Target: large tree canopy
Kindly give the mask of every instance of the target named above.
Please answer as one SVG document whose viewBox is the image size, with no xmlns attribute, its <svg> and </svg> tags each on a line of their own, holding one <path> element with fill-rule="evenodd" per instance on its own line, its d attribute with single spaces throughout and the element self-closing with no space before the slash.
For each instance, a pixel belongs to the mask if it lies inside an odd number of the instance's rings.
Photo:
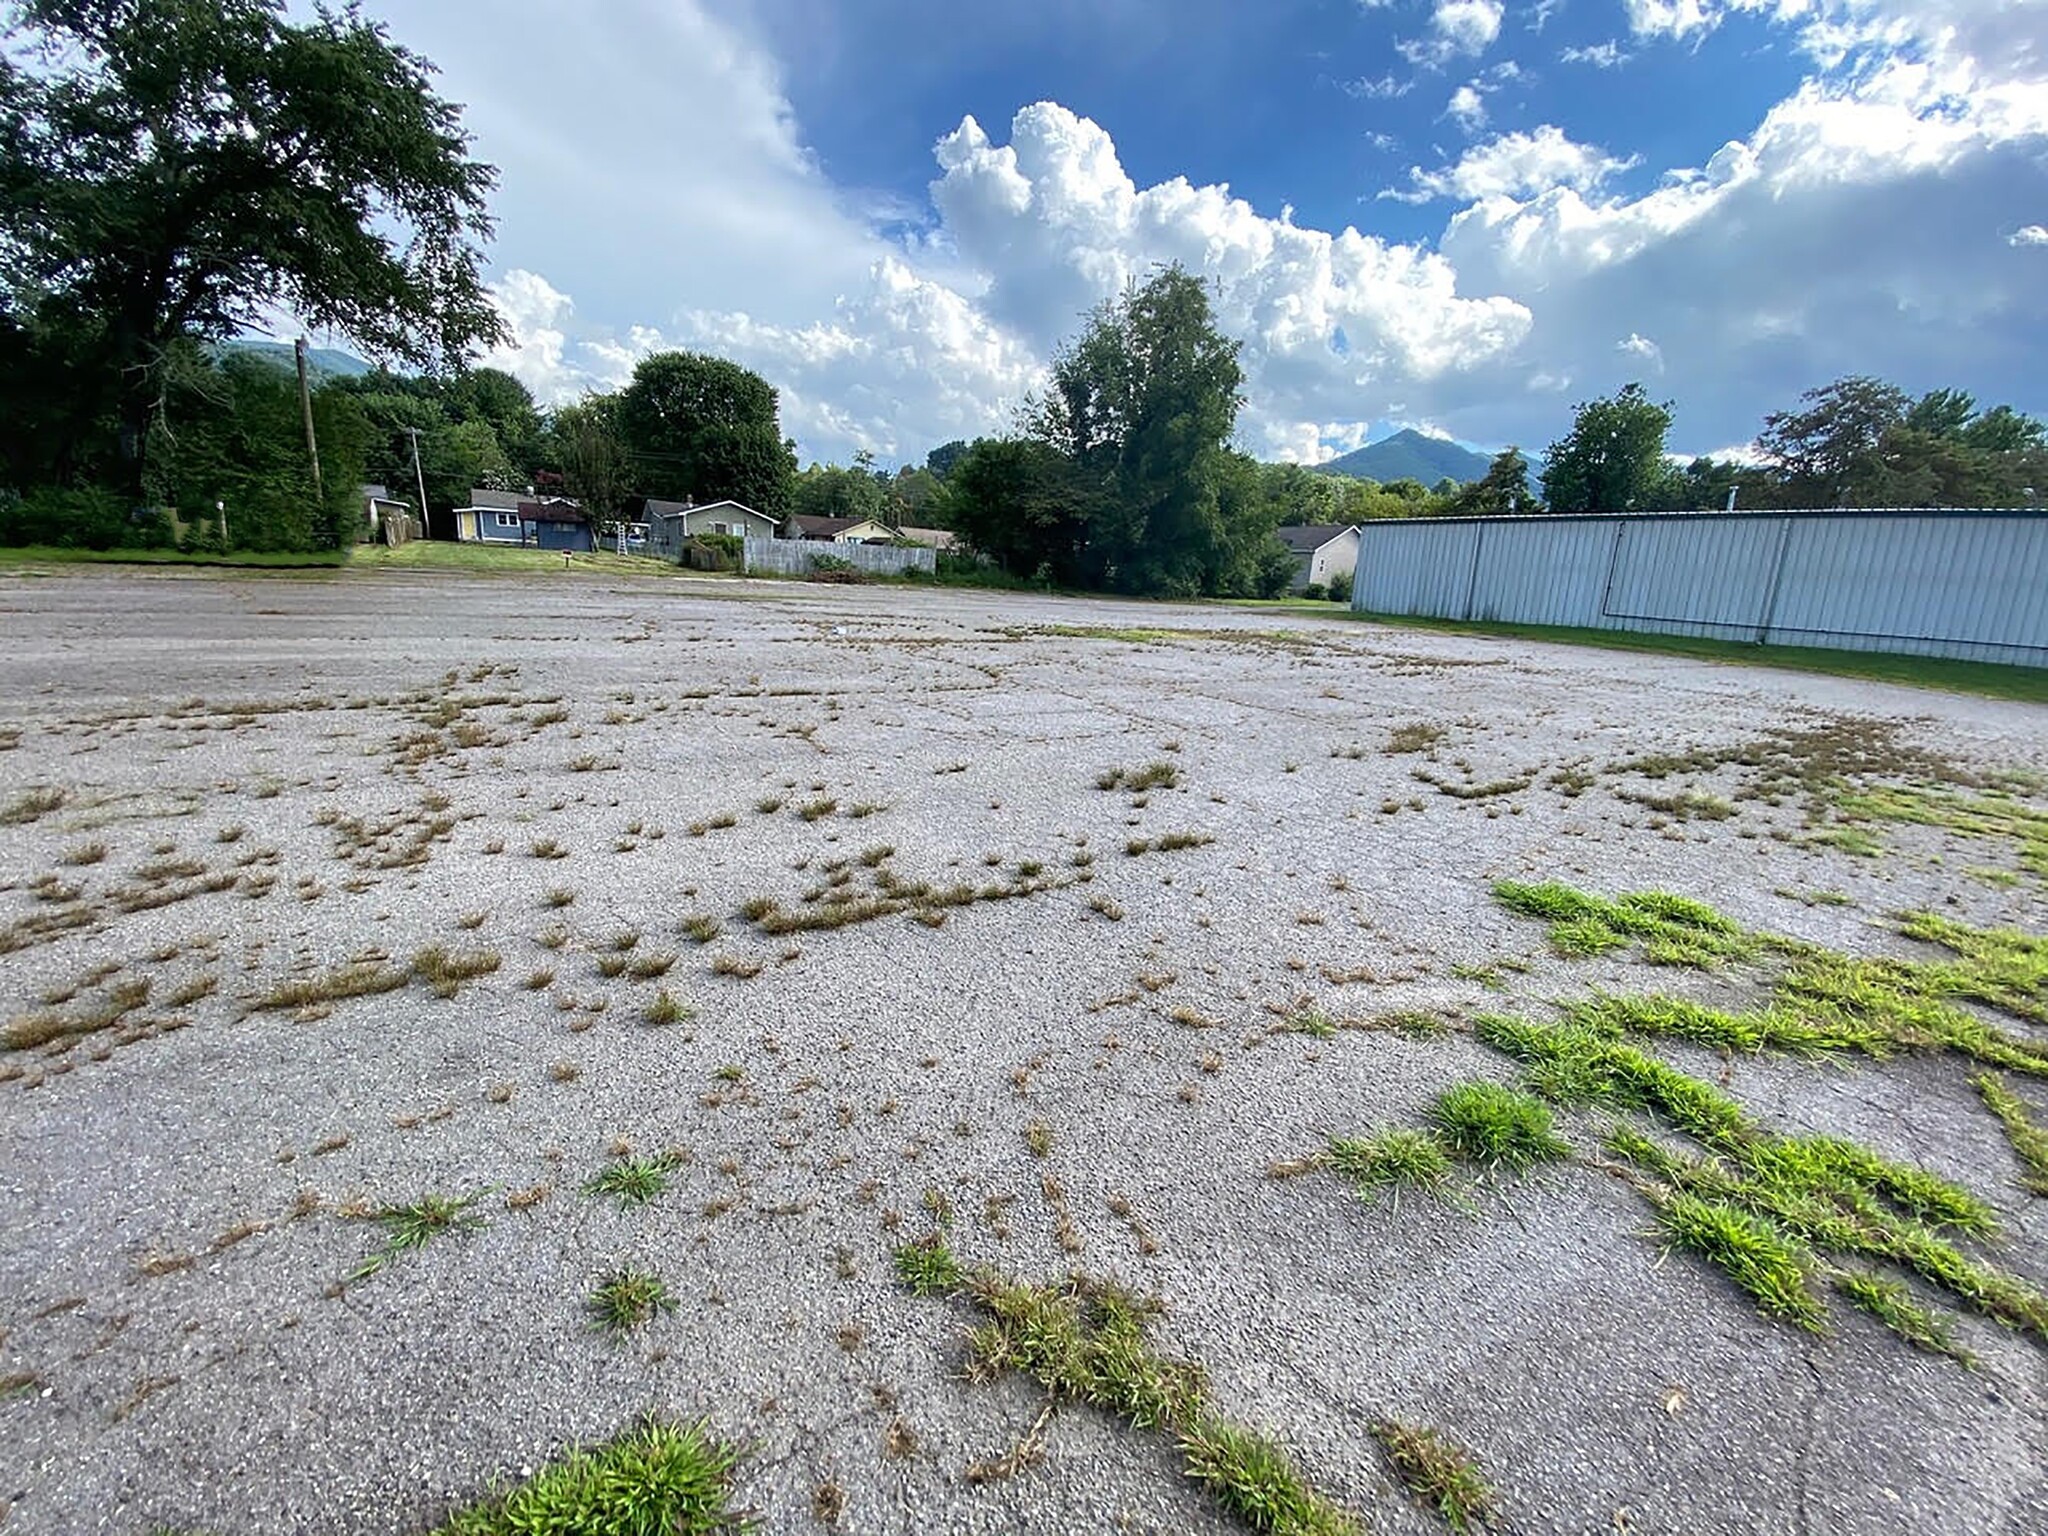
<svg viewBox="0 0 2048 1536">
<path fill-rule="evenodd" d="M 1672 422 L 1671 407 L 1651 400 L 1640 384 L 1630 383 L 1613 397 L 1579 404 L 1571 431 L 1548 449 L 1542 481 L 1543 498 L 1554 513 L 1613 513 L 1656 510 L 1669 506 L 1679 491 L 1666 455 L 1666 438 Z"/>
<path fill-rule="evenodd" d="M 377 355 L 429 367 L 452 367 L 473 344 L 499 335 L 500 323 L 481 284 L 479 244 L 491 233 L 485 201 L 496 175 L 471 157 L 457 107 L 433 94 L 430 67 L 352 7 L 293 22 L 280 0 L 22 0 L 0 12 L 13 32 L 14 56 L 0 55 L 0 317 L 37 349 L 62 355 L 78 396 L 62 421 L 74 433 L 117 419 L 125 478 L 137 489 L 170 349 L 185 339 L 224 339 L 280 307 Z"/>
<path fill-rule="evenodd" d="M 644 493 L 661 499 L 731 500 L 780 517 L 788 505 L 796 459 L 780 433 L 777 391 L 757 374 L 728 360 L 685 352 L 667 352 L 643 358 L 619 400 L 615 421 Z"/>
<path fill-rule="evenodd" d="M 1055 358 L 1050 385 L 1028 414 L 1029 430 L 1111 491 L 1091 527 L 1084 559 L 1093 585 L 1184 594 L 1219 590 L 1223 572 L 1235 562 L 1234 533 L 1221 514 L 1220 494 L 1227 443 L 1234 429 L 1242 380 L 1237 343 L 1222 336 L 1213 325 L 1207 290 L 1200 280 L 1175 264 L 1093 312 L 1081 336 Z"/>
</svg>

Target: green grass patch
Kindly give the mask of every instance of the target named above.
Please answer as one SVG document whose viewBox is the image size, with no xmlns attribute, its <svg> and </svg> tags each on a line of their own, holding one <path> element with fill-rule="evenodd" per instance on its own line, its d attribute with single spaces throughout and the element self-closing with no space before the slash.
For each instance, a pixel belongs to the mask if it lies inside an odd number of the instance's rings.
<svg viewBox="0 0 2048 1536">
<path fill-rule="evenodd" d="M 1890 1331 L 1916 1348 L 1953 1358 L 1966 1366 L 1974 1365 L 1974 1358 L 1955 1342 L 1947 1320 L 1916 1302 L 1907 1286 L 1863 1270 L 1837 1275 L 1834 1287 L 1849 1301 L 1885 1325 Z"/>
<path fill-rule="evenodd" d="M 1659 891 L 1631 893 L 1609 900 L 1557 883 L 1528 884 L 1503 881 L 1492 887 L 1496 900 L 1514 912 L 1547 920 L 1552 947 L 1568 957 L 1593 955 L 1634 942 L 1642 944 L 1645 958 L 1655 963 L 1707 967 L 1754 954 L 1759 942 L 1731 920 L 1692 898 Z"/>
<path fill-rule="evenodd" d="M 750 1523 L 730 1510 L 732 1475 L 741 1456 L 737 1447 L 718 1439 L 701 1421 L 681 1424 L 653 1420 L 597 1446 L 575 1448 L 520 1486 L 493 1495 L 448 1519 L 431 1536 L 707 1536 L 746 1529 Z"/>
<path fill-rule="evenodd" d="M 561 551 L 437 540 L 416 540 L 396 548 L 374 545 L 357 546 L 349 563 L 354 571 L 423 570 L 525 576 L 547 573 L 565 575 L 656 578 L 704 574 L 684 571 L 679 565 L 666 560 L 604 552 L 575 553 L 566 561 Z"/>
<path fill-rule="evenodd" d="M 1748 642 L 1578 627 L 1463 621 L 1355 612 L 1339 605 L 1286 604 L 1303 615 L 1350 620 L 1443 633 L 1475 634 L 1623 651 L 1688 657 L 1693 659 L 1872 680 L 1942 691 L 2037 703 L 2048 702 L 2048 669 L 1827 648 L 1753 644 Z"/>
<path fill-rule="evenodd" d="M 1504 1166 L 1519 1173 L 1539 1163 L 1569 1157 L 1571 1148 L 1555 1133 L 1552 1112 L 1546 1104 L 1529 1093 L 1490 1082 L 1472 1081 L 1453 1085 L 1438 1095 L 1430 1114 L 1443 1145 L 1470 1161 L 1489 1167 Z"/>
<path fill-rule="evenodd" d="M 584 1184 L 584 1193 L 593 1197 L 611 1197 L 624 1206 L 646 1205 L 666 1192 L 678 1162 L 671 1156 L 650 1157 L 624 1157 L 615 1159 Z"/>
<path fill-rule="evenodd" d="M 349 550 L 291 552 L 241 551 L 202 555 L 166 549 L 115 549 L 102 551 L 51 546 L 0 547 L 0 568 L 57 564 L 200 566 L 270 570 L 302 569 L 329 570 L 351 563 Z"/>
<path fill-rule="evenodd" d="M 628 1267 L 607 1275 L 587 1298 L 586 1309 L 594 1326 L 607 1333 L 620 1334 L 631 1332 L 649 1323 L 662 1313 L 675 1311 L 676 1301 L 665 1282 L 655 1272 Z"/>
<path fill-rule="evenodd" d="M 1252 1530 L 1288 1536 L 1356 1536 L 1359 1524 L 1348 1514 L 1311 1488 L 1284 1447 L 1267 1435 L 1216 1419 L 1204 1419 L 1181 1432 L 1179 1439 L 1187 1475 L 1207 1488 L 1220 1506 Z"/>
<path fill-rule="evenodd" d="M 1832 810 L 1851 824 L 1834 830 L 1862 839 L 1854 851 L 1879 851 L 1882 846 L 1861 823 L 1882 822 L 1930 826 L 1963 836 L 2004 841 L 2015 846 L 2021 866 L 2036 879 L 2048 879 L 2048 811 L 2026 804 L 2004 790 L 1994 789 L 1975 795 L 1926 786 L 1885 784 L 1840 791 L 1832 797 Z"/>
<path fill-rule="evenodd" d="M 487 1225 L 484 1218 L 470 1209 L 483 1198 L 483 1191 L 459 1198 L 429 1193 L 411 1204 L 381 1208 L 367 1218 L 383 1230 L 386 1242 L 363 1259 L 349 1275 L 350 1280 L 362 1280 L 378 1273 L 404 1254 L 417 1250 L 442 1235 L 479 1229 Z"/>
<path fill-rule="evenodd" d="M 2033 1120 L 2024 1101 L 2014 1094 L 2004 1082 L 1993 1074 L 1982 1074 L 1972 1082 L 1987 1106 L 2001 1122 L 2022 1169 L 2021 1184 L 2031 1193 L 2048 1197 L 2048 1131 Z"/>
<path fill-rule="evenodd" d="M 1826 1306 L 1811 1289 L 1808 1259 L 1776 1227 L 1739 1207 L 1680 1192 L 1658 1201 L 1658 1217 L 1670 1245 L 1694 1253 L 1719 1269 L 1754 1300 L 1761 1314 L 1813 1332 L 1825 1331 Z"/>
<path fill-rule="evenodd" d="M 1201 1483 L 1222 1508 L 1252 1530 L 1284 1536 L 1354 1536 L 1358 1528 L 1352 1517 L 1312 1488 L 1284 1447 L 1264 1434 L 1226 1421 L 1208 1402 L 1206 1375 L 1198 1363 L 1165 1357 L 1152 1350 L 1146 1331 L 1161 1306 L 1112 1282 L 1077 1276 L 1035 1287 L 981 1271 L 972 1278 L 971 1295 L 987 1320 L 970 1334 L 970 1378 L 985 1380 L 1010 1371 L 1035 1380 L 1056 1401 L 1074 1401 L 1108 1412 L 1136 1428 L 1165 1430 L 1177 1440 L 1188 1476 Z"/>
<path fill-rule="evenodd" d="M 897 1247 L 893 1251 L 893 1261 L 900 1282 L 916 1296 L 949 1295 L 961 1289 L 966 1282 L 966 1274 L 941 1235 L 934 1233 Z"/>
<path fill-rule="evenodd" d="M 1402 1188 L 1414 1188 L 1442 1199 L 1450 1189 L 1451 1161 L 1444 1143 L 1427 1131 L 1392 1127 L 1359 1138 L 1331 1137 L 1321 1160 L 1331 1171 L 1350 1181 L 1360 1198 L 1370 1203 L 1382 1190 L 1392 1190 L 1396 1201 Z"/>
<path fill-rule="evenodd" d="M 1382 1447 L 1402 1485 L 1412 1497 L 1441 1516 L 1452 1531 L 1463 1535 L 1489 1527 L 1497 1512 L 1496 1498 L 1470 1451 L 1433 1428 L 1380 1417 L 1369 1425 L 1370 1432 Z"/>
<path fill-rule="evenodd" d="M 1783 958 L 1768 1004 L 1757 1010 L 1727 1011 L 1665 997 L 1602 998 L 1573 1009 L 1575 1020 L 1601 1032 L 1670 1036 L 1721 1049 L 1815 1055 L 1845 1050 L 1880 1058 L 1901 1051 L 1953 1050 L 1991 1067 L 2048 1077 L 2048 1044 L 2001 1028 L 1954 1004 L 1959 1000 L 1984 1004 L 2034 1024 L 2048 1024 L 2048 940 L 2009 929 L 1976 929 L 1930 912 L 1907 913 L 1897 921 L 1900 934 L 1949 951 L 1939 960 L 1864 959 L 1766 933 L 1748 931 L 1700 902 L 1662 892 L 1633 893 L 1608 900 L 1563 885 L 1502 883 L 1493 888 L 1497 900 L 1516 912 L 1548 922 L 1553 947 L 1566 954 L 1593 954 L 1639 939 L 1645 960 L 1703 966 L 1767 954 Z"/>
</svg>

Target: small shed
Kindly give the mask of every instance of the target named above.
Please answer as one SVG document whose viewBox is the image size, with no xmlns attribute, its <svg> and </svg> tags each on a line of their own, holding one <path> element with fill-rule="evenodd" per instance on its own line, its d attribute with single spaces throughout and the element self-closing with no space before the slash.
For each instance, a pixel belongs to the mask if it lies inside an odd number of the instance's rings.
<svg viewBox="0 0 2048 1536">
<path fill-rule="evenodd" d="M 594 536 L 586 513 L 579 503 L 563 498 L 544 498 L 536 501 L 521 501 L 516 510 L 522 526 L 522 544 L 543 549 L 590 553 L 594 548 Z"/>
<path fill-rule="evenodd" d="M 522 501 L 531 493 L 473 488 L 468 505 L 454 509 L 457 541 L 519 545 L 525 542 L 524 522 L 520 510 Z"/>
</svg>

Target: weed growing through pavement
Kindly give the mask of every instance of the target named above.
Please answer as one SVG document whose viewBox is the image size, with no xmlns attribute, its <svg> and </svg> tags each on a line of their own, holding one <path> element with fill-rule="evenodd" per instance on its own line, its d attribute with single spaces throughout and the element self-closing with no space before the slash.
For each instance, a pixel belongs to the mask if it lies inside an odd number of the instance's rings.
<svg viewBox="0 0 2048 1536">
<path fill-rule="evenodd" d="M 364 1258 L 347 1277 L 357 1282 L 375 1275 L 404 1254 L 421 1248 L 442 1234 L 479 1229 L 486 1225 L 484 1218 L 470 1209 L 484 1196 L 481 1191 L 458 1199 L 431 1193 L 410 1204 L 380 1208 L 367 1217 L 385 1232 L 385 1244 Z"/>
<path fill-rule="evenodd" d="M 1555 1133 L 1550 1107 L 1529 1093 L 1481 1080 L 1456 1084 L 1440 1093 L 1431 1108 L 1430 1115 L 1444 1146 L 1482 1167 L 1504 1167 L 1519 1173 L 1541 1162 L 1568 1158 L 1571 1148 Z"/>
<path fill-rule="evenodd" d="M 623 1334 L 639 1329 L 664 1312 L 674 1312 L 676 1305 L 675 1298 L 659 1275 L 652 1271 L 628 1267 L 607 1275 L 592 1292 L 586 1303 L 593 1325 L 606 1333 Z"/>
<path fill-rule="evenodd" d="M 465 982 L 496 972 L 501 964 L 501 956 L 494 950 L 449 951 L 440 946 L 431 946 L 417 952 L 413 959 L 413 973 L 441 999 L 456 998 Z"/>
<path fill-rule="evenodd" d="M 732 1477 L 742 1452 L 717 1438 L 702 1421 L 679 1424 L 653 1419 L 602 1445 L 574 1449 L 527 1481 L 455 1514 L 430 1536 L 569 1536 L 573 1533 L 615 1533 L 619 1536 L 713 1536 L 745 1527 L 745 1520 L 731 1509 Z"/>
<path fill-rule="evenodd" d="M 1996 1075 L 1986 1073 L 1973 1079 L 1973 1085 L 1987 1106 L 2001 1122 L 2022 1168 L 2021 1185 L 2033 1194 L 2048 1196 L 2048 1131 L 2032 1119 L 2025 1103 Z"/>
<path fill-rule="evenodd" d="M 1490 1525 L 1496 1513 L 1496 1498 L 1469 1451 L 1432 1428 L 1380 1417 L 1369 1425 L 1370 1432 L 1382 1447 L 1398 1477 L 1411 1496 L 1440 1515 L 1454 1533 L 1464 1536 Z"/>
<path fill-rule="evenodd" d="M 1426 722 L 1411 722 L 1394 728 L 1390 734 L 1386 750 L 1389 755 L 1401 755 L 1425 752 L 1439 743 L 1447 733 L 1446 728 L 1440 725 Z"/>
<path fill-rule="evenodd" d="M 695 1016 L 695 1009 L 689 1004 L 678 999 L 665 988 L 659 991 L 643 1012 L 644 1022 L 656 1026 L 665 1026 L 685 1022 Z"/>
<path fill-rule="evenodd" d="M 671 1176 L 680 1164 L 676 1156 L 663 1155 L 649 1158 L 626 1156 L 611 1162 L 583 1186 L 585 1194 L 595 1197 L 611 1197 L 624 1206 L 644 1205 L 654 1200 L 668 1189 Z"/>
<path fill-rule="evenodd" d="M 1175 765 L 1162 760 L 1135 769 L 1115 768 L 1106 771 L 1095 780 L 1095 787 L 1100 790 L 1111 791 L 1120 789 L 1139 794 L 1158 788 L 1175 788 L 1179 781 L 1179 771 Z"/>
<path fill-rule="evenodd" d="M 1361 1198 L 1369 1203 L 1382 1191 L 1390 1191 L 1397 1205 L 1401 1190 L 1408 1187 L 1441 1198 L 1448 1197 L 1451 1185 L 1451 1160 L 1445 1143 L 1427 1131 L 1396 1127 L 1383 1129 L 1364 1137 L 1331 1137 L 1319 1162 L 1350 1182 Z"/>
<path fill-rule="evenodd" d="M 1199 1364 L 1157 1354 L 1146 1335 L 1161 1306 L 1112 1282 L 1077 1275 L 1039 1287 L 1015 1282 L 986 1269 L 967 1273 L 937 1233 L 895 1250 L 899 1277 L 916 1295 L 966 1295 L 985 1320 L 969 1335 L 969 1379 L 986 1382 L 1012 1371 L 1038 1382 L 1054 1405 L 1072 1401 L 1101 1409 L 1139 1429 L 1163 1431 L 1175 1440 L 1188 1475 L 1206 1488 L 1220 1507 L 1253 1530 L 1283 1536 L 1355 1536 L 1359 1528 L 1353 1516 L 1311 1488 L 1284 1447 L 1263 1434 L 1225 1420 L 1210 1403 L 1206 1376 Z"/>
<path fill-rule="evenodd" d="M 1177 851 L 1205 846 L 1214 842 L 1214 837 L 1205 833 L 1182 831 L 1173 831 L 1150 838 L 1132 838 L 1126 842 L 1124 850 L 1127 856 L 1136 857 L 1149 853 Z"/>
</svg>

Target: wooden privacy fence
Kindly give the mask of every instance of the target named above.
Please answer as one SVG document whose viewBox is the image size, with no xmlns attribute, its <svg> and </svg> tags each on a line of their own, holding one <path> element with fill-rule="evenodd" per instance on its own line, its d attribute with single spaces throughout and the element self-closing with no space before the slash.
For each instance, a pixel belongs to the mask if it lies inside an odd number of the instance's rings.
<svg viewBox="0 0 2048 1536">
<path fill-rule="evenodd" d="M 911 569 L 933 572 L 936 568 L 936 552 L 930 548 L 817 541 L 748 538 L 744 546 L 744 570 L 791 575 L 805 575 L 816 569 L 819 558 L 842 561 L 868 574 L 898 574 Z"/>
</svg>

